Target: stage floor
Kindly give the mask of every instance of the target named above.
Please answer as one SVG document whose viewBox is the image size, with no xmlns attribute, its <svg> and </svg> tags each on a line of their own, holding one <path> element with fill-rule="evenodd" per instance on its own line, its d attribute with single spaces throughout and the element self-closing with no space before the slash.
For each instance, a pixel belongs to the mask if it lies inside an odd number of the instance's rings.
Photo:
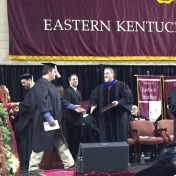
<svg viewBox="0 0 176 176">
<path fill-rule="evenodd" d="M 131 165 L 132 166 L 128 167 L 128 171 L 132 171 L 132 172 L 136 173 L 148 167 L 150 163 L 151 162 L 148 162 L 144 163 L 131 163 Z M 19 176 L 31 176 L 29 175 L 28 174 L 28 170 L 26 168 L 22 168 L 21 167 Z"/>
</svg>

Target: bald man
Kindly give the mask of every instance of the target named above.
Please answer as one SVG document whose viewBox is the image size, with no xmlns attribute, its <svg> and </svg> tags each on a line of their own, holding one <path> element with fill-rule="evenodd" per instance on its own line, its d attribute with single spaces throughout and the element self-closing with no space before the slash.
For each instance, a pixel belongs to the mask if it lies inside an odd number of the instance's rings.
<svg viewBox="0 0 176 176">
<path fill-rule="evenodd" d="M 131 109 L 131 121 L 136 120 L 150 120 L 148 118 L 141 115 L 138 115 L 138 107 L 135 105 L 133 105 Z"/>
</svg>

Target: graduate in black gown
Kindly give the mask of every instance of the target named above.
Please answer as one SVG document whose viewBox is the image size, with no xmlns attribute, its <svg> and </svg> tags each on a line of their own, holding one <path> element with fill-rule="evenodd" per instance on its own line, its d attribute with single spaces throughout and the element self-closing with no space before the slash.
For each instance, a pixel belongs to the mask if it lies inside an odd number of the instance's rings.
<svg viewBox="0 0 176 176">
<path fill-rule="evenodd" d="M 126 141 L 127 143 L 127 134 L 128 114 L 130 113 L 132 105 L 133 105 L 133 96 L 131 92 L 131 91 L 126 83 L 114 79 L 114 70 L 109 67 L 104 69 L 104 78 L 105 82 L 102 84 L 96 87 L 93 91 L 90 98 L 90 114 L 93 114 L 96 118 L 98 122 L 100 135 L 100 142 L 121 142 Z M 106 112 L 101 112 L 100 109 L 112 103 L 115 106 L 111 108 L 105 111 Z"/>
<path fill-rule="evenodd" d="M 58 152 L 65 169 L 68 169 L 74 166 L 74 161 L 69 150 L 68 151 L 67 145 L 65 139 L 63 135 L 61 123 L 62 115 L 62 106 L 79 112 L 83 112 L 80 106 L 72 104 L 60 97 L 60 95 L 54 84 L 50 83 L 55 79 L 55 76 L 59 77 L 60 76 L 55 65 L 51 63 L 46 63 L 43 68 L 42 75 L 43 75 L 35 84 L 33 88 L 32 104 L 34 115 L 34 129 L 32 145 L 32 153 L 30 159 L 29 166 L 29 170 L 28 168 L 29 173 L 35 175 L 43 173 L 43 170 L 39 169 L 39 164 L 41 161 L 45 150 L 46 151 L 52 151 L 54 145 Z M 51 127 L 56 125 L 55 120 L 57 120 L 60 125 L 60 128 L 55 130 L 47 131 L 44 130 L 43 122 L 48 122 Z"/>
<path fill-rule="evenodd" d="M 27 73 L 20 76 L 22 86 L 27 90 L 27 92 L 23 101 L 19 103 L 19 114 L 18 121 L 15 127 L 15 132 L 17 141 L 17 145 L 20 161 L 20 166 L 23 167 L 28 166 L 30 157 L 32 150 L 32 142 L 33 124 L 33 118 L 31 100 L 32 92 L 32 88 L 34 84 L 32 75 L 28 73 Z"/>
</svg>

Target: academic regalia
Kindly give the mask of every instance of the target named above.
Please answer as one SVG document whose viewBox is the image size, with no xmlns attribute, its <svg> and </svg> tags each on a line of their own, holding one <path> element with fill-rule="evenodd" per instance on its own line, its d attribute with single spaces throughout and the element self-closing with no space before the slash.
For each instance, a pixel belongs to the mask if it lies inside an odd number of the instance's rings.
<svg viewBox="0 0 176 176">
<path fill-rule="evenodd" d="M 27 166 L 29 161 L 32 150 L 32 142 L 33 124 L 33 119 L 31 102 L 32 90 L 32 88 L 30 88 L 27 92 L 23 101 L 19 103 L 19 117 L 15 130 L 17 141 L 18 148 L 20 160 L 20 165 L 23 166 Z"/>
<path fill-rule="evenodd" d="M 53 84 L 48 81 L 48 80 L 44 78 L 40 78 L 35 84 L 33 88 L 32 104 L 33 108 L 34 116 L 34 130 L 32 146 L 32 150 L 36 152 L 41 151 L 52 151 L 53 149 L 54 136 L 55 130 L 49 131 L 44 131 L 43 122 L 46 122 L 46 120 L 43 116 L 45 112 L 50 112 L 51 116 L 56 120 L 58 120 L 62 132 L 61 124 L 62 112 L 62 106 L 67 107 L 70 103 L 60 97 L 58 91 Z"/>
<path fill-rule="evenodd" d="M 23 101 L 19 103 L 19 110 L 18 121 L 16 125 L 15 126 L 15 133 L 17 141 L 18 151 L 20 159 L 20 165 L 21 167 L 28 166 L 28 164 L 32 150 L 32 142 L 33 124 L 33 117 L 31 101 L 32 94 L 33 88 L 31 87 L 32 88 L 28 89 Z M 28 73 L 25 74 L 20 76 L 20 79 L 32 79 L 32 75 Z"/>
<path fill-rule="evenodd" d="M 102 84 L 96 87 L 93 91 L 90 98 L 90 103 L 89 107 L 96 105 L 98 107 L 94 110 L 93 114 L 97 120 L 98 121 L 100 136 L 100 142 L 116 142 L 120 141 L 121 142 L 126 141 L 127 143 L 127 135 L 126 130 L 127 132 L 128 114 L 130 113 L 132 105 L 133 105 L 133 97 L 131 92 L 127 84 L 123 82 L 114 80 L 108 86 L 107 83 Z M 108 105 L 114 101 L 118 101 L 118 105 L 104 112 L 101 112 L 100 109 Z"/>
<path fill-rule="evenodd" d="M 17 131 L 21 132 L 29 123 L 30 119 L 33 119 L 32 112 L 31 97 L 32 99 L 32 89 L 34 88 L 30 88 L 27 92 L 25 96 L 24 101 L 20 102 L 19 105 L 19 118 L 18 123 L 16 127 L 16 131 Z"/>
<path fill-rule="evenodd" d="M 96 120 L 93 116 L 89 115 L 87 117 L 83 117 L 82 133 L 83 139 L 82 138 L 82 143 L 95 143 L 99 141 L 99 130 L 98 125 Z"/>
</svg>

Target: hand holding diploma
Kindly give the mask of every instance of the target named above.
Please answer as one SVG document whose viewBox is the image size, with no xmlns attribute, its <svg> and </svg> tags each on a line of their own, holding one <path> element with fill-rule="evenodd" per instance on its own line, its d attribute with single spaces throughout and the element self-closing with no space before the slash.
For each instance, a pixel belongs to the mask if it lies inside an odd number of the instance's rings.
<svg viewBox="0 0 176 176">
<path fill-rule="evenodd" d="M 49 125 L 52 127 L 56 125 L 54 120 L 53 120 L 49 122 Z"/>
</svg>

